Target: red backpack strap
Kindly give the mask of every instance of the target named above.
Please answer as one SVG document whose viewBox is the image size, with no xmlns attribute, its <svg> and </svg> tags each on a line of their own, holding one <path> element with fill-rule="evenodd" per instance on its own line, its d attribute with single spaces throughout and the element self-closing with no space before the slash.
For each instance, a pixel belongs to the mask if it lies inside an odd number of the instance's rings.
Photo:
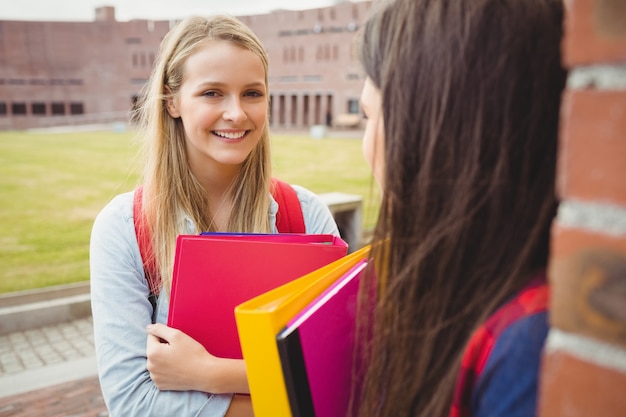
<svg viewBox="0 0 626 417">
<path fill-rule="evenodd" d="M 142 211 L 143 191 L 143 186 L 138 186 L 134 193 L 133 215 L 135 231 L 144 269 L 145 276 L 149 286 L 151 295 L 159 295 L 161 284 L 161 279 L 156 267 L 156 261 L 154 257 L 149 229 Z M 279 205 L 279 209 L 277 215 L 277 228 L 280 233 L 305 233 L 305 225 L 300 203 L 296 192 L 291 185 L 283 181 L 273 178 L 272 181 L 272 195 Z"/>
<path fill-rule="evenodd" d="M 135 231 L 144 269 L 145 276 L 149 286 L 151 295 L 159 295 L 161 283 L 161 279 L 156 267 L 156 261 L 153 252 L 151 241 L 150 232 L 144 216 L 142 208 L 143 194 L 143 186 L 138 186 L 134 193 L 133 214 Z"/>
<path fill-rule="evenodd" d="M 272 194 L 279 206 L 276 218 L 276 225 L 279 233 L 305 233 L 306 229 L 299 199 L 295 190 L 290 184 L 276 178 L 272 178 Z"/>
</svg>

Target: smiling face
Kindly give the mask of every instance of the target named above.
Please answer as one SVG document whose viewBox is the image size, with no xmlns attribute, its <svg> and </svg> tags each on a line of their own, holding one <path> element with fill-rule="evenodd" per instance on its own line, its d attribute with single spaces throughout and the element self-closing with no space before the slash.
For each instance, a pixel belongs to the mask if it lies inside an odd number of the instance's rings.
<svg viewBox="0 0 626 417">
<path fill-rule="evenodd" d="M 380 90 L 374 85 L 370 78 L 366 78 L 361 96 L 361 106 L 366 118 L 366 122 L 362 146 L 364 156 L 369 165 L 378 184 L 381 189 L 384 185 L 384 127 L 382 109 L 382 102 Z"/>
<path fill-rule="evenodd" d="M 253 52 L 226 41 L 208 41 L 200 46 L 187 60 L 184 65 L 183 81 L 179 91 L 167 101 L 167 110 L 172 117 L 181 119 L 184 126 L 187 155 L 192 171 L 200 177 L 226 171 L 232 172 L 233 168 L 238 169 L 258 143 L 266 124 L 268 107 L 265 69 L 260 57 Z"/>
</svg>

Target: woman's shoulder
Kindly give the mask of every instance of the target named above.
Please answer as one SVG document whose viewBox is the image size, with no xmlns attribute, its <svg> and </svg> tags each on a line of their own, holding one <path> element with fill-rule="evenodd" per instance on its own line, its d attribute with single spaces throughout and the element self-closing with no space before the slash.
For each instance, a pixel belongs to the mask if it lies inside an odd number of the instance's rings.
<svg viewBox="0 0 626 417">
<path fill-rule="evenodd" d="M 547 316 L 549 288 L 545 279 L 545 272 L 536 277 L 524 288 L 491 315 L 488 319 L 474 334 L 465 352 L 457 385 L 457 396 L 454 403 L 456 408 L 471 409 L 471 415 L 478 416 L 502 415 L 513 416 L 521 416 L 534 415 L 538 376 L 542 351 L 548 331 L 548 321 Z M 465 401 L 471 401 L 471 405 Z"/>
<path fill-rule="evenodd" d="M 297 194 L 301 207 L 306 227 L 307 233 L 324 233 L 333 234 L 339 236 L 339 231 L 329 208 L 317 194 L 305 187 L 295 184 L 291 184 Z"/>
<path fill-rule="evenodd" d="M 502 332 L 515 323 L 535 314 L 544 312 L 548 309 L 549 288 L 546 281 L 545 272 L 542 271 L 529 281 L 527 285 L 506 303 L 490 316 L 485 325 L 492 334 L 496 335 Z"/>
<path fill-rule="evenodd" d="M 126 223 L 133 220 L 133 204 L 134 190 L 116 195 L 102 208 L 96 217 L 94 224 L 94 227 L 105 227 L 105 228 Z"/>
<path fill-rule="evenodd" d="M 323 203 L 317 194 L 316 194 L 307 188 L 303 186 L 295 184 L 290 184 L 296 192 L 301 203 L 302 204 L 310 204 L 311 202 L 316 203 Z"/>
<path fill-rule="evenodd" d="M 306 216 L 308 212 L 313 212 L 318 213 L 320 212 L 325 213 L 328 209 L 327 205 L 323 201 L 318 195 L 309 189 L 303 186 L 295 184 L 290 184 L 296 192 L 303 214 Z"/>
</svg>

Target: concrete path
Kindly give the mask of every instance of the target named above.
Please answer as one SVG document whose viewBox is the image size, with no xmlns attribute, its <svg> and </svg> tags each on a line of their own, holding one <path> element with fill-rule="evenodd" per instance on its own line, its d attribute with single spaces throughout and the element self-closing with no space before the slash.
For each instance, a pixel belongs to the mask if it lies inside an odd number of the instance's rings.
<svg viewBox="0 0 626 417">
<path fill-rule="evenodd" d="M 13 332 L 0 336 L 0 417 L 18 417 L 35 416 L 58 417 L 74 417 L 85 416 L 104 417 L 108 415 L 101 393 L 97 377 L 91 322 L 91 317 L 39 328 Z"/>
<path fill-rule="evenodd" d="M 98 382 L 93 339 L 92 319 L 88 307 L 88 286 L 74 285 L 55 288 L 51 290 L 5 295 L 0 296 L 0 352 L 0 417 L 24 417 L 28 416 L 63 417 L 108 417 Z"/>
<path fill-rule="evenodd" d="M 91 317 L 53 325 L 0 335 L 0 397 L 21 393 L 81 378 L 97 375 L 94 350 Z"/>
</svg>

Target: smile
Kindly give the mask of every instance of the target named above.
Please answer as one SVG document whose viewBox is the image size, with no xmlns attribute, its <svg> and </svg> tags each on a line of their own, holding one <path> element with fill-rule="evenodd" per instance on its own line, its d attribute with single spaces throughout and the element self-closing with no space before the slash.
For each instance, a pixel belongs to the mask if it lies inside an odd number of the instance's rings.
<svg viewBox="0 0 626 417">
<path fill-rule="evenodd" d="M 248 131 L 246 130 L 242 130 L 244 131 L 233 132 L 213 131 L 214 134 L 218 136 L 226 139 L 235 140 L 240 139 L 244 136 L 245 136 Z"/>
</svg>

